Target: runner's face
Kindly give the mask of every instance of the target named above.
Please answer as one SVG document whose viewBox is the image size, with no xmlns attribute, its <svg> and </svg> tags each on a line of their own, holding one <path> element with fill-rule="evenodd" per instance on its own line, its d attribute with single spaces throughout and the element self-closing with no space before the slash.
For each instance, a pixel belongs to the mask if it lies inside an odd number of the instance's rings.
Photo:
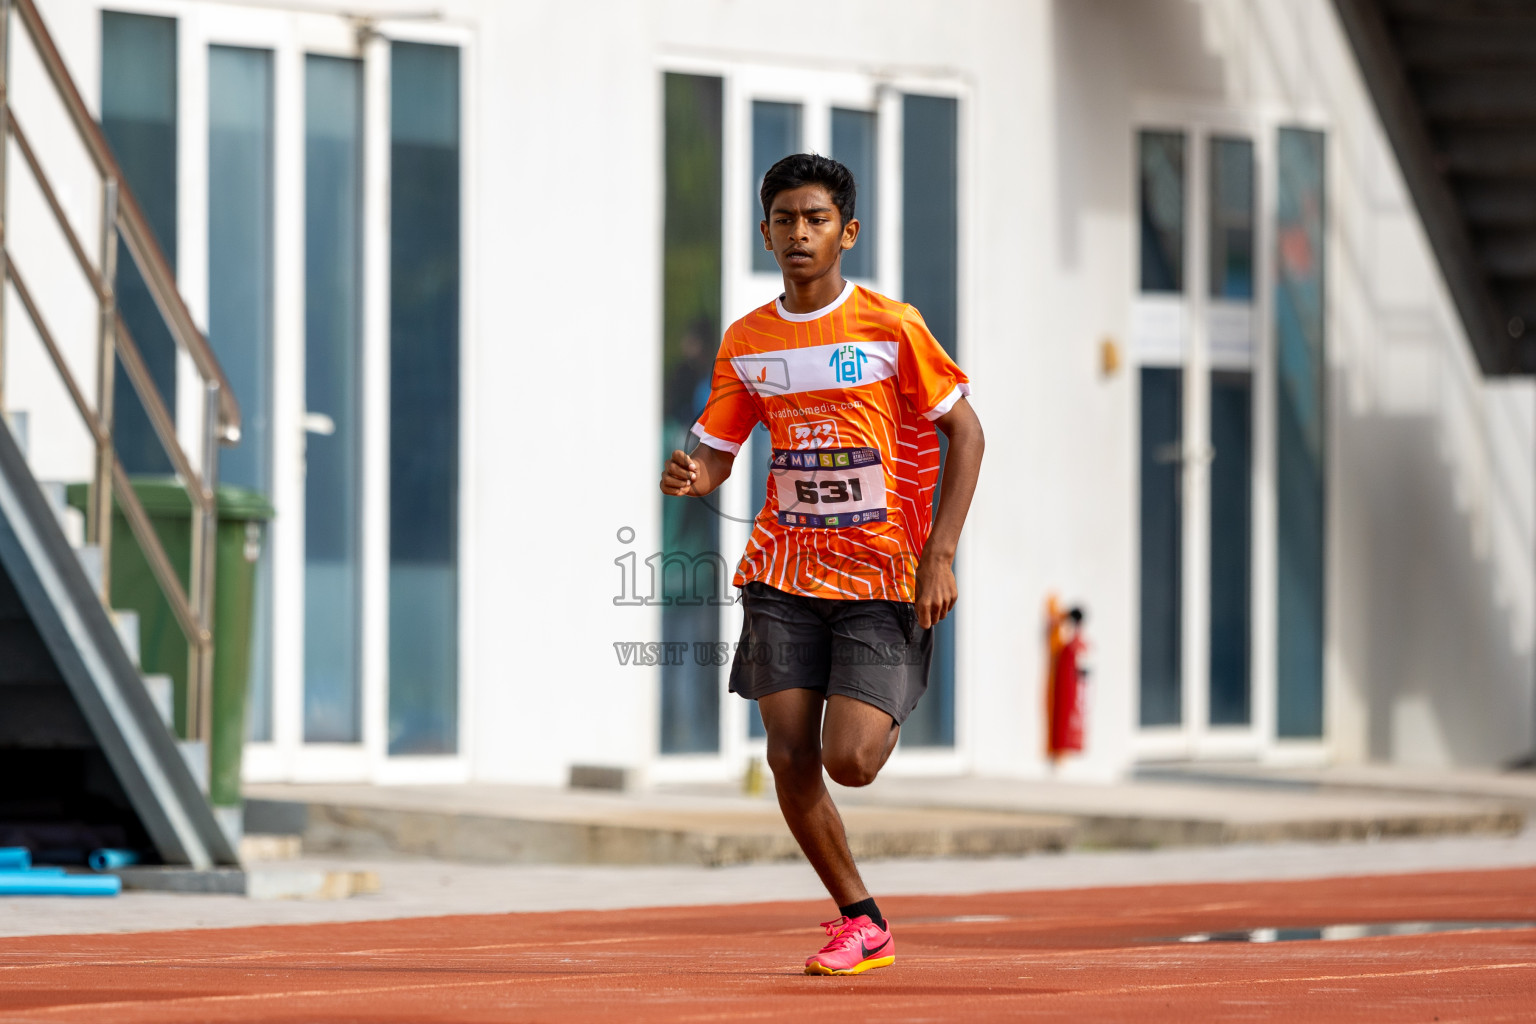
<svg viewBox="0 0 1536 1024">
<path fill-rule="evenodd" d="M 761 228 L 767 248 L 771 249 L 786 280 L 801 284 L 808 283 L 836 269 L 842 251 L 852 248 L 858 235 L 859 222 L 854 218 L 845 225 L 829 191 L 825 186 L 813 184 L 779 192 L 773 199 L 767 221 L 762 222 Z"/>
</svg>

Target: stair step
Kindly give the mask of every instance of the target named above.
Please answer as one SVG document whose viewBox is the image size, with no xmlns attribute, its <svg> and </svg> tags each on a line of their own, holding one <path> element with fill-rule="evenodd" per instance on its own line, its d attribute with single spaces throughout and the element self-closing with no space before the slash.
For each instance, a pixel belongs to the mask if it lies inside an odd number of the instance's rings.
<svg viewBox="0 0 1536 1024">
<path fill-rule="evenodd" d="M 109 615 L 122 644 L 132 663 L 136 668 L 140 666 L 141 636 L 139 615 L 137 611 L 129 610 L 113 610 Z"/>
<path fill-rule="evenodd" d="M 302 852 L 302 836 L 287 834 L 245 833 L 241 837 L 239 849 L 241 863 L 248 865 L 257 862 L 268 862 L 300 859 Z"/>
<path fill-rule="evenodd" d="M 103 563 L 101 549 L 96 545 L 83 545 L 75 549 L 77 557 L 95 592 L 100 593 L 103 577 Z"/>
<path fill-rule="evenodd" d="M 13 409 L 5 412 L 5 418 L 17 447 L 25 460 L 30 458 L 30 444 L 29 415 L 26 410 Z"/>
<path fill-rule="evenodd" d="M 84 544 L 84 515 L 67 502 L 67 483 L 60 481 L 39 481 L 38 485 L 71 546 L 77 548 Z"/>
<path fill-rule="evenodd" d="M 206 795 L 209 788 L 207 753 L 206 745 L 203 741 L 177 740 L 177 746 L 200 791 Z"/>
<path fill-rule="evenodd" d="M 243 836 L 243 809 L 238 806 L 216 806 L 212 809 L 216 820 L 233 847 L 239 849 Z"/>
<path fill-rule="evenodd" d="M 51 481 L 39 480 L 37 484 L 50 505 L 56 512 L 68 507 L 66 484 L 60 481 Z"/>
<path fill-rule="evenodd" d="M 142 676 L 145 687 L 162 721 L 168 729 L 173 728 L 174 716 L 174 683 L 172 677 L 166 674 L 146 674 Z"/>
</svg>

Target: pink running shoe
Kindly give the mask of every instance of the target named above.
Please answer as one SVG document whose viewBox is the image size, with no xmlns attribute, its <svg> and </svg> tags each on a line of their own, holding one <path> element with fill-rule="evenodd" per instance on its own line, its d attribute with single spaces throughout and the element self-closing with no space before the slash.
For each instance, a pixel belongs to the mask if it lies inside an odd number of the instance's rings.
<svg viewBox="0 0 1536 1024">
<path fill-rule="evenodd" d="M 894 961 L 894 940 L 888 928 L 882 928 L 865 915 L 851 919 L 844 917 L 822 924 L 830 938 L 827 944 L 815 955 L 807 959 L 804 973 L 824 975 L 856 975 L 868 970 L 891 965 Z"/>
</svg>

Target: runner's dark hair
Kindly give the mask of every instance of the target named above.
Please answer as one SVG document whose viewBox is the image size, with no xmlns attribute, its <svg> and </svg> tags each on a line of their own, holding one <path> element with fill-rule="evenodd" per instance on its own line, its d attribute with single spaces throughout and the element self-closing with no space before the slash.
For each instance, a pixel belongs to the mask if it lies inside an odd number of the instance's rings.
<svg viewBox="0 0 1536 1024">
<path fill-rule="evenodd" d="M 817 154 L 799 153 L 782 158 L 766 172 L 759 192 L 765 219 L 769 219 L 771 203 L 780 192 L 810 185 L 821 185 L 827 189 L 845 225 L 854 218 L 856 202 L 856 182 L 850 170 L 840 162 Z"/>
</svg>

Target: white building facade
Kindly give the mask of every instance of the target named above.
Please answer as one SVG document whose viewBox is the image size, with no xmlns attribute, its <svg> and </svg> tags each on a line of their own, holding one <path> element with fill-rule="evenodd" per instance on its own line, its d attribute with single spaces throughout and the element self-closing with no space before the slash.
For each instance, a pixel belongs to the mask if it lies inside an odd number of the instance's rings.
<svg viewBox="0 0 1536 1024">
<path fill-rule="evenodd" d="M 373 3 L 41 0 L 39 5 L 85 98 L 105 129 L 245 410 L 245 442 L 224 456 L 222 478 L 271 495 L 245 774 L 248 781 L 564 781 L 574 763 L 634 768 L 654 782 L 734 779 L 764 743 L 747 703 L 723 691 L 740 615 L 717 567 L 734 568 L 767 471 L 750 446 L 716 502 L 664 501 L 655 486 L 664 453 L 684 444 L 722 327 L 780 290 L 754 241 L 760 173 L 787 151 L 830 152 L 858 174 L 863 237 L 846 270 L 856 280 L 914 303 L 970 376 L 989 447 L 958 561 L 961 596 L 929 689 L 888 770 L 1113 779 L 1148 761 L 1182 759 L 1492 765 L 1528 754 L 1536 737 L 1536 392 L 1529 381 L 1481 377 L 1334 13 L 1327 0 L 1098 0 L 844 3 L 804 9 L 735 0 L 557 3 L 487 0 Z M 1091 655 L 1086 753 L 1053 767 L 1044 753 L 1045 603 L 1051 594 L 1086 607 Z M 88 441 L 53 429 L 45 375 L 9 302 L 6 403 L 27 413 L 34 469 L 42 479 L 85 479 Z M 42 151 L 66 153 L 69 128 L 28 103 L 25 41 L 14 39 L 13 103 Z M 16 183 L 8 233 L 21 261 L 56 257 Z M 173 357 L 153 367 L 174 408 L 196 410 Z M 131 409 L 118 414 L 118 445 L 131 470 L 137 430 Z M 66 323 L 75 302 L 62 278 L 41 289 Z M 93 201 L 83 187 L 63 205 L 88 225 Z M 134 289 L 118 282 L 130 328 Z"/>
</svg>

